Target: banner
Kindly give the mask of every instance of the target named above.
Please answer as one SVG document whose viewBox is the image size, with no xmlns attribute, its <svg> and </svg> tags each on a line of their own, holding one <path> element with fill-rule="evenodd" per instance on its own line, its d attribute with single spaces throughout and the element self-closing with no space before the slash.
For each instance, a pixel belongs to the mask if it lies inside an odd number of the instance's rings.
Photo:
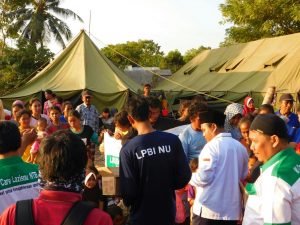
<svg viewBox="0 0 300 225">
<path fill-rule="evenodd" d="M 117 140 L 112 136 L 111 136 L 106 132 L 104 135 L 104 143 L 105 161 L 105 166 L 108 167 L 119 167 L 119 157 L 120 151 L 122 147 L 121 140 Z"/>
</svg>

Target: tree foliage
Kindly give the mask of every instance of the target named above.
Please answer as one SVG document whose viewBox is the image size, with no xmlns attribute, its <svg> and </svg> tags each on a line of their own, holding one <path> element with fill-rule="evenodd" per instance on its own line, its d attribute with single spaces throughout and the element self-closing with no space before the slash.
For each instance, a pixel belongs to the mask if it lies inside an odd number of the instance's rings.
<svg viewBox="0 0 300 225">
<path fill-rule="evenodd" d="M 160 66 L 161 68 L 170 69 L 171 69 L 172 73 L 176 72 L 179 69 L 185 64 L 182 54 L 178 51 L 180 50 L 175 49 L 175 50 L 168 52 L 168 53 L 162 60 Z"/>
<path fill-rule="evenodd" d="M 292 34 L 293 33 L 300 32 L 300 0 L 226 0 L 225 3 L 220 5 L 220 9 L 224 18 L 223 23 L 232 23 L 233 26 L 227 29 L 225 41 L 220 45 L 223 46 L 235 43 L 241 43 L 255 40 L 263 38 L 270 37 Z"/>
<path fill-rule="evenodd" d="M 5 47 L 3 53 L 0 57 L 1 58 L 0 63 L 0 93 L 2 94 L 14 87 L 19 83 L 25 79 L 30 78 L 30 76 L 36 74 L 37 70 L 44 68 L 50 61 L 54 55 L 49 49 L 42 47 L 37 47 L 21 39 L 17 44 L 16 48 Z"/>
<path fill-rule="evenodd" d="M 152 67 L 159 66 L 161 60 L 163 56 L 163 52 L 160 50 L 160 46 L 152 40 L 140 40 L 136 41 L 127 41 L 129 42 L 113 45 L 109 45 L 106 47 L 101 49 L 105 56 L 109 58 L 112 62 L 120 68 L 123 69 L 128 65 L 136 66 L 141 65 L 147 67 Z"/>
<path fill-rule="evenodd" d="M 39 44 L 43 47 L 44 43 L 49 41 L 52 37 L 65 49 L 65 43 L 64 39 L 69 40 L 72 36 L 71 30 L 65 22 L 57 16 L 64 18 L 72 17 L 81 21 L 83 20 L 76 14 L 71 10 L 60 7 L 60 0 L 28 0 L 27 2 L 25 1 L 23 6 L 18 7 L 6 14 L 7 16 L 13 20 L 11 27 L 13 31 L 21 33 L 21 37 L 30 40 L 30 43 L 35 45 Z"/>
</svg>

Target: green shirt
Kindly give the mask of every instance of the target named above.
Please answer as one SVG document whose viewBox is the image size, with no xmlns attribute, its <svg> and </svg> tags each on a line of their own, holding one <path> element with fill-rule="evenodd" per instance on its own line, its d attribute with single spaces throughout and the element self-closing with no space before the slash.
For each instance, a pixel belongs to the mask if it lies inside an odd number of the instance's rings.
<svg viewBox="0 0 300 225">
<path fill-rule="evenodd" d="M 20 158 L 22 157 L 14 156 L 7 158 L 0 160 L 0 214 L 10 205 L 20 200 L 28 199 L 37 197 L 39 192 L 38 177 L 38 166 L 33 164 L 26 163 Z"/>
<path fill-rule="evenodd" d="M 268 224 L 285 225 L 291 224 L 294 225 L 300 225 L 300 156 L 296 154 L 294 149 L 288 148 L 281 151 L 275 155 L 261 167 L 262 172 L 260 176 L 254 184 L 249 184 L 245 187 L 249 195 L 246 207 L 243 225 L 270 225 Z"/>
</svg>

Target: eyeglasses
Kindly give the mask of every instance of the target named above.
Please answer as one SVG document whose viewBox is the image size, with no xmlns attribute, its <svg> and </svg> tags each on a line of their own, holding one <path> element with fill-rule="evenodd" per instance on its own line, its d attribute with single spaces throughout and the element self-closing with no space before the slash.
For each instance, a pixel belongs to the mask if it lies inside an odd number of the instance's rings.
<svg viewBox="0 0 300 225">
<path fill-rule="evenodd" d="M 85 99 L 91 99 L 91 96 L 85 96 Z"/>
</svg>

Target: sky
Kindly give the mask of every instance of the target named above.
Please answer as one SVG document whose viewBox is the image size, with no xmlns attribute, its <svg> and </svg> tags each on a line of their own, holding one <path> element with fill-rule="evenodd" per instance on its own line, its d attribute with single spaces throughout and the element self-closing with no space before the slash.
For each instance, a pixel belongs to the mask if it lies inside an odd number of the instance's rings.
<svg viewBox="0 0 300 225">
<path fill-rule="evenodd" d="M 70 9 L 80 16 L 84 22 L 75 21 L 71 19 L 66 20 L 74 36 L 78 34 L 81 29 L 89 30 L 89 20 L 91 11 L 91 18 L 90 31 L 93 41 L 101 48 L 108 44 L 113 44 L 124 43 L 127 41 L 137 41 L 140 39 L 148 39 L 152 40 L 160 45 L 165 54 L 172 50 L 178 49 L 183 54 L 189 49 L 198 47 L 202 45 L 217 48 L 224 39 L 225 35 L 225 30 L 229 25 L 221 25 L 222 17 L 218 6 L 225 1 L 223 0 L 128 0 L 63 0 L 61 7 Z M 51 43 L 50 47 L 53 52 L 58 52 L 62 49 L 57 44 Z"/>
</svg>

